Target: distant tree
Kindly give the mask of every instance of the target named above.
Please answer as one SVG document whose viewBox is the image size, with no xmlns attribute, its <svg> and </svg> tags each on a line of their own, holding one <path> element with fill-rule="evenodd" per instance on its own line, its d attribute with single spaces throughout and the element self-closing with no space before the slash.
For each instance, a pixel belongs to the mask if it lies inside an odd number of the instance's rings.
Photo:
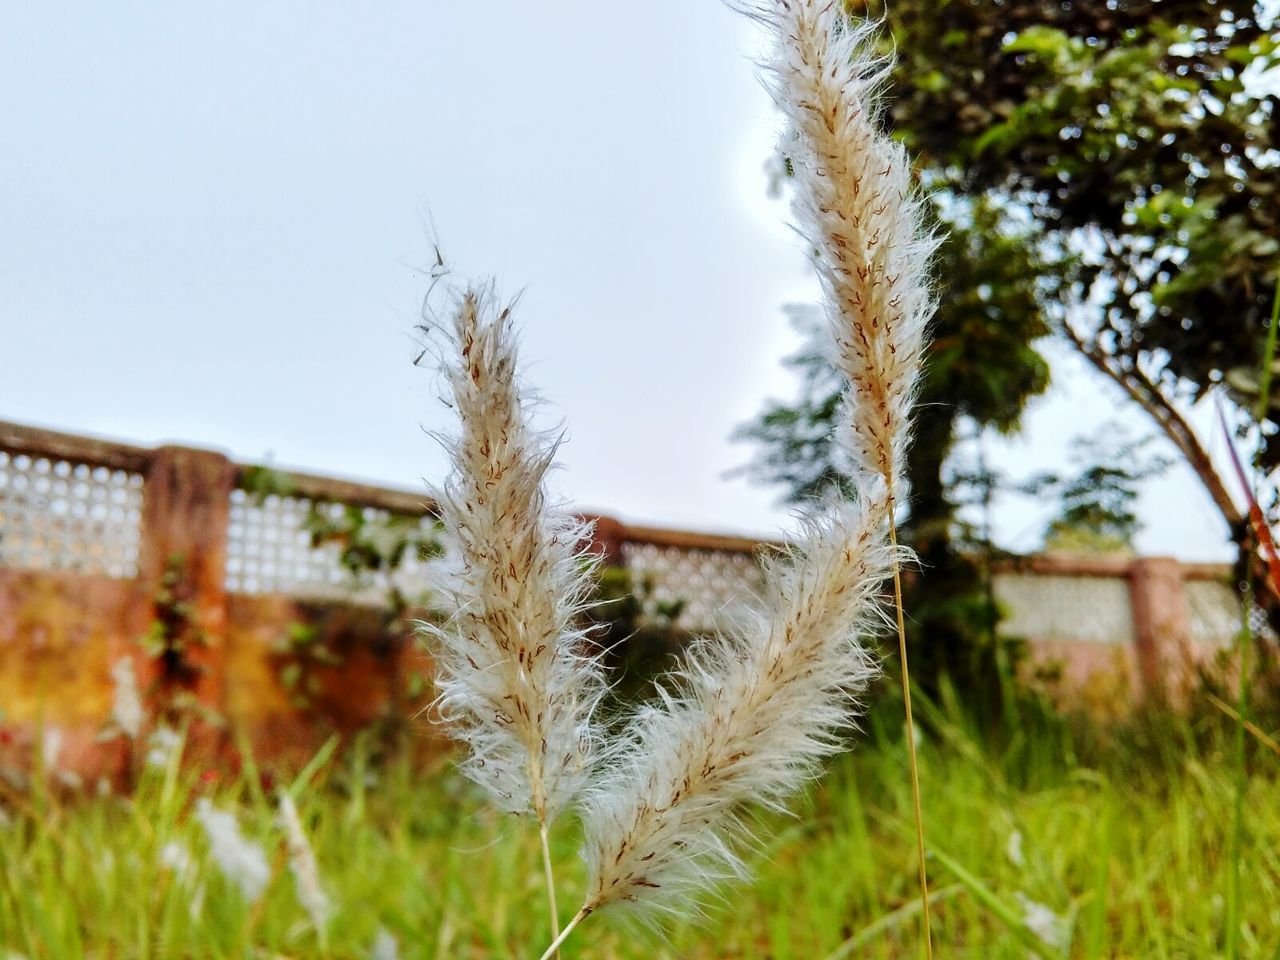
<svg viewBox="0 0 1280 960">
<path fill-rule="evenodd" d="M 1040 474 L 1021 485 L 1021 491 L 1038 498 L 1055 496 L 1059 504 L 1056 514 L 1048 523 L 1044 535 L 1045 549 L 1079 552 L 1107 552 L 1132 550 L 1134 538 L 1142 526 L 1136 512 L 1136 502 L 1143 482 L 1162 473 L 1172 465 L 1172 459 L 1148 452 L 1154 436 L 1133 439 L 1119 423 L 1109 422 L 1091 435 L 1074 437 L 1070 449 L 1071 472 Z"/>
<path fill-rule="evenodd" d="M 908 454 L 909 514 L 902 532 L 928 572 L 928 589 L 907 589 L 913 648 L 920 651 L 912 673 L 926 679 L 944 669 L 971 676 L 979 688 L 981 676 L 994 677 L 989 658 L 995 616 L 976 558 L 956 550 L 958 500 L 945 467 L 956 441 L 958 425 L 967 421 L 1004 432 L 1015 430 L 1027 400 L 1047 388 L 1050 369 L 1034 344 L 1052 330 L 1040 306 L 1053 292 L 1040 286 L 1053 283 L 1041 261 L 1030 225 L 1011 216 L 1000 204 L 983 199 L 973 202 L 942 195 L 937 209 L 938 227 L 944 237 L 936 262 L 940 301 L 924 371 L 912 445 Z M 739 429 L 737 437 L 757 443 L 756 458 L 744 471 L 755 480 L 780 486 L 787 501 L 802 502 L 842 483 L 843 467 L 836 459 L 830 436 L 838 401 L 839 381 L 821 346 L 820 316 L 799 306 L 788 310 L 805 339 L 803 348 L 785 362 L 798 374 L 801 389 L 794 401 L 772 401 L 757 419 Z"/>
</svg>

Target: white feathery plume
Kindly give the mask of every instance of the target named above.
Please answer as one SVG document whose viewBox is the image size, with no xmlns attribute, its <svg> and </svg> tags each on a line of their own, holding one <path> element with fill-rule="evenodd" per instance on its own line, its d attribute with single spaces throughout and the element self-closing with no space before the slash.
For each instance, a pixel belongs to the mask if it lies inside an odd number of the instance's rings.
<svg viewBox="0 0 1280 960">
<path fill-rule="evenodd" d="M 591 874 L 586 902 L 544 958 L 591 912 L 613 905 L 627 905 L 645 917 L 691 911 L 701 887 L 742 873 L 741 849 L 751 836 L 746 812 L 752 803 L 779 810 L 824 758 L 840 748 L 840 735 L 856 719 L 856 697 L 877 669 L 860 639 L 885 618 L 879 588 L 900 564 L 892 520 L 928 319 L 934 308 L 926 273 L 935 242 L 926 234 L 904 151 L 878 128 L 877 92 L 889 68 L 870 54 L 873 25 L 854 25 L 835 0 L 761 0 L 742 9 L 768 27 L 776 38 L 775 56 L 765 69 L 789 130 L 784 149 L 796 173 L 795 206 L 801 230 L 814 244 L 838 368 L 848 381 L 836 441 L 849 458 L 857 506 L 832 504 L 808 524 L 794 553 L 769 565 L 762 599 L 738 631 L 694 645 L 659 704 L 642 709 L 629 727 L 627 740 L 584 800 L 585 854 Z"/>
<path fill-rule="evenodd" d="M 145 722 L 145 713 L 138 690 L 133 658 L 126 656 L 121 658 L 110 668 L 113 681 L 113 701 L 112 718 L 117 728 L 127 737 L 132 740 L 138 737 Z"/>
<path fill-rule="evenodd" d="M 821 518 L 808 521 L 800 549 L 766 564 L 766 584 L 759 605 L 742 613 L 737 628 L 693 644 L 658 704 L 640 708 L 616 759 L 602 771 L 599 785 L 584 797 L 589 892 L 581 916 L 611 905 L 626 905 L 647 917 L 696 911 L 698 890 L 744 872 L 740 852 L 752 833 L 744 816 L 752 803 L 776 811 L 817 772 L 820 760 L 838 751 L 858 712 L 857 697 L 878 669 L 862 638 L 886 619 L 877 593 L 891 565 L 892 551 L 885 541 L 883 512 L 864 505 L 831 504 Z"/>
<path fill-rule="evenodd" d="M 592 715 L 606 688 L 598 651 L 592 648 L 581 616 L 587 608 L 599 558 L 589 552 L 591 526 L 550 507 L 544 478 L 552 465 L 559 438 L 534 428 L 527 408 L 533 400 L 519 379 L 512 303 L 500 308 L 491 285 L 456 293 L 442 366 L 460 424 L 459 436 L 445 441 L 454 469 L 443 488 L 434 492 L 439 516 L 461 566 L 436 585 L 453 598 L 455 614 L 440 628 L 426 623 L 425 630 L 436 636 L 440 715 L 470 750 L 461 768 L 506 811 L 533 812 L 538 821 L 552 933 L 559 936 L 558 910 L 548 834 L 549 824 L 585 787 L 599 742 Z M 443 261 L 437 256 L 436 280 L 445 274 Z"/>
<path fill-rule="evenodd" d="M 590 526 L 551 508 L 545 484 L 559 438 L 533 428 L 527 395 L 519 379 L 511 306 L 499 307 L 491 285 L 456 293 L 442 364 L 461 431 L 446 442 L 453 469 L 443 488 L 433 491 L 449 545 L 456 550 L 460 566 L 446 585 L 456 612 L 444 626 L 424 628 L 436 637 L 440 713 L 470 750 L 461 768 L 508 812 L 534 812 L 543 828 L 581 792 L 597 741 L 591 715 L 605 689 L 601 667 L 578 620 L 588 601 L 597 559 L 588 552 Z"/>
<path fill-rule="evenodd" d="M 773 55 L 764 67 L 768 88 L 787 121 L 781 148 L 793 168 L 793 209 L 799 232 L 816 248 L 815 264 L 824 292 L 823 302 L 835 348 L 835 362 L 852 387 L 844 397 L 835 437 L 860 485 L 882 477 L 892 496 L 898 493 L 928 322 L 936 306 L 929 278 L 929 263 L 938 241 L 924 226 L 924 210 L 905 149 L 881 128 L 880 91 L 893 64 L 875 54 L 872 46 L 878 23 L 852 21 L 834 0 L 762 0 L 745 7 L 747 14 L 766 25 L 777 40 Z"/>
<path fill-rule="evenodd" d="M 259 845 L 243 836 L 234 813 L 217 809 L 208 798 L 201 798 L 197 804 L 195 815 L 206 833 L 211 855 L 226 878 L 237 886 L 248 903 L 256 903 L 262 896 L 270 879 L 271 871 L 265 853 Z"/>
<path fill-rule="evenodd" d="M 294 877 L 296 894 L 300 903 L 306 911 L 315 930 L 322 936 L 332 911 L 332 903 L 322 887 L 314 853 L 303 829 L 297 809 L 291 795 L 286 791 L 280 791 L 278 804 L 280 824 L 285 834 L 291 871 Z"/>
</svg>

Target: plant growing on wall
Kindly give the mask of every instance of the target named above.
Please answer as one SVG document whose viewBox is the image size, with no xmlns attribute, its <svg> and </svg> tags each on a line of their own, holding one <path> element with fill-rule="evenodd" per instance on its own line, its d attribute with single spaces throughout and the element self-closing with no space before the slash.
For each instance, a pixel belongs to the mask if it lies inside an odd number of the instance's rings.
<svg viewBox="0 0 1280 960">
<path fill-rule="evenodd" d="M 443 556 L 439 521 L 419 516 L 370 509 L 354 505 L 310 500 L 302 526 L 314 549 L 336 548 L 338 562 L 347 573 L 353 593 L 377 584 L 385 591 L 385 601 L 390 613 L 384 628 L 386 636 L 400 639 L 412 633 L 414 618 L 430 604 L 426 589 L 406 590 L 405 578 L 399 576 L 410 562 L 425 563 Z M 321 692 L 324 672 L 343 665 L 344 655 L 329 641 L 324 630 L 315 623 L 293 622 L 273 644 L 279 661 L 278 676 L 292 703 L 300 709 L 310 709 Z M 247 468 L 242 479 L 242 488 L 260 503 L 270 496 L 287 497 L 296 495 L 296 483 L 288 473 L 264 465 Z M 427 679 L 418 671 L 403 678 L 405 695 L 409 701 L 418 701 L 427 690 Z"/>
<path fill-rule="evenodd" d="M 206 669 L 198 660 L 197 651 L 209 647 L 209 638 L 198 622 L 193 606 L 189 600 L 189 589 L 184 582 L 184 565 L 181 557 L 169 557 L 154 597 L 155 616 L 140 642 L 143 651 L 157 663 L 153 681 L 147 692 L 148 698 L 158 701 L 160 715 L 174 721 L 184 713 L 197 712 L 206 720 L 217 725 L 223 722 L 207 704 L 202 703 L 194 696 L 194 689 Z"/>
</svg>

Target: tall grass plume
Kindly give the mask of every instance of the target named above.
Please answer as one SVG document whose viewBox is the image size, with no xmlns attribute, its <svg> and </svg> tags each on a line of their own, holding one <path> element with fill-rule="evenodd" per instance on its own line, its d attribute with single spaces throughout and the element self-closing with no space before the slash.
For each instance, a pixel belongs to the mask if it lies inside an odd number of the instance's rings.
<svg viewBox="0 0 1280 960">
<path fill-rule="evenodd" d="M 440 586 L 454 611 L 446 623 L 424 627 L 436 639 L 440 715 L 468 749 L 461 770 L 485 789 L 500 808 L 515 813 L 532 813 L 538 820 L 554 926 L 554 889 L 547 843 L 548 825 L 583 791 L 599 741 L 592 714 L 606 687 L 597 652 L 590 642 L 581 616 L 588 605 L 597 560 L 588 550 L 590 526 L 553 507 L 546 486 L 559 437 L 534 427 L 531 418 L 532 393 L 520 379 L 512 304 L 500 305 L 490 284 L 452 291 L 447 324 L 433 331 L 458 432 L 443 439 L 453 468 L 445 484 L 433 492 L 457 568 Z"/>
<path fill-rule="evenodd" d="M 896 510 L 899 502 L 912 407 L 916 398 L 929 320 L 936 307 L 928 267 L 938 241 L 925 226 L 924 205 L 915 187 L 907 151 L 884 130 L 880 94 L 893 63 L 873 51 L 878 23 L 852 21 L 833 0 L 762 0 L 743 9 L 774 33 L 775 47 L 764 68 L 769 90 L 785 118 L 788 132 L 782 148 L 794 171 L 793 210 L 799 230 L 816 251 L 814 262 L 823 290 L 823 305 L 831 335 L 833 359 L 848 383 L 834 435 L 857 489 L 884 484 L 891 545 L 897 546 Z M 895 556 L 892 571 L 909 760 L 914 802 L 922 918 L 927 955 L 932 956 L 924 835 L 899 563 Z"/>
<path fill-rule="evenodd" d="M 814 246 L 836 366 L 846 381 L 836 442 L 846 459 L 856 503 L 815 506 L 791 555 L 767 565 L 765 589 L 735 629 L 693 645 L 659 701 L 635 714 L 620 750 L 584 801 L 590 892 L 570 927 L 602 907 L 623 906 L 647 916 L 696 911 L 700 893 L 714 882 L 743 875 L 742 851 L 750 842 L 749 807 L 783 810 L 787 799 L 841 743 L 841 735 L 856 718 L 856 697 L 877 670 L 864 641 L 878 623 L 881 586 L 893 577 L 910 734 L 909 696 L 894 514 L 929 318 L 935 306 L 926 271 L 936 242 L 927 232 L 905 151 L 880 129 L 879 96 L 889 65 L 871 53 L 875 25 L 854 23 L 831 1 L 779 0 L 741 8 L 771 31 L 776 45 L 764 71 L 790 131 L 783 150 L 792 163 L 797 225 Z M 918 780 L 912 739 L 911 761 L 927 944 L 927 894 Z"/>
</svg>

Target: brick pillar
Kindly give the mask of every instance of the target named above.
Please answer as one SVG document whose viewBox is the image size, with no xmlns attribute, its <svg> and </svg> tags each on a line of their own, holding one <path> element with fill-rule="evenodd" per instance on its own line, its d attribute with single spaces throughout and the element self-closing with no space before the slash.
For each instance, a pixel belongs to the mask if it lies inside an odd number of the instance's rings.
<svg viewBox="0 0 1280 960">
<path fill-rule="evenodd" d="M 613 517 L 583 514 L 582 519 L 593 521 L 593 532 L 591 546 L 592 552 L 603 556 L 605 564 L 609 566 L 625 566 L 624 546 L 626 530 L 626 526 Z"/>
<path fill-rule="evenodd" d="M 1143 557 L 1134 559 L 1130 568 L 1129 583 L 1135 635 L 1136 659 L 1144 690 L 1148 697 L 1180 693 L 1192 667 L 1190 620 L 1180 563 L 1171 557 Z"/>
<path fill-rule="evenodd" d="M 158 627 L 183 644 L 182 653 L 151 660 L 147 681 L 161 680 L 167 694 L 184 690 L 195 695 L 199 703 L 222 713 L 225 675 L 223 669 L 228 620 L 225 578 L 230 498 L 235 481 L 235 466 L 221 453 L 175 446 L 156 448 L 146 474 L 142 514 L 142 539 L 139 561 L 139 578 L 151 599 L 153 629 Z"/>
</svg>

